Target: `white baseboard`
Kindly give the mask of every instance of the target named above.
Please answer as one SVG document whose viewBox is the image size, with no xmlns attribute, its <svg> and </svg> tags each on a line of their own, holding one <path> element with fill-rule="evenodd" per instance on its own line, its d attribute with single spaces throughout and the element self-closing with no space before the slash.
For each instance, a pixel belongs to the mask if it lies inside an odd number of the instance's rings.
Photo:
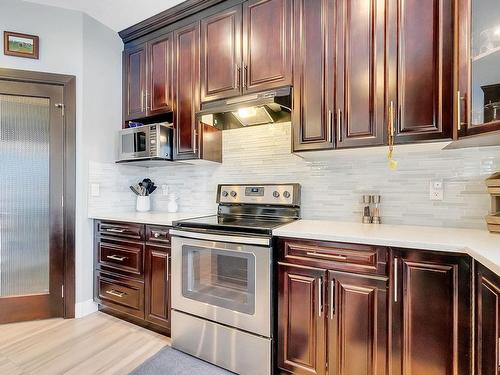
<svg viewBox="0 0 500 375">
<path fill-rule="evenodd" d="M 75 318 L 81 318 L 97 311 L 98 310 L 98 306 L 92 299 L 86 301 L 77 303 L 75 306 Z"/>
</svg>

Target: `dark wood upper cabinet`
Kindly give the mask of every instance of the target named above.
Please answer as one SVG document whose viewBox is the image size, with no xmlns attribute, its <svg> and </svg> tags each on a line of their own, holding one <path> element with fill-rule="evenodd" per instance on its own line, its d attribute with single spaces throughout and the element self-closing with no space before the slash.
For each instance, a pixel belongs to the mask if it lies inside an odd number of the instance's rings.
<svg viewBox="0 0 500 375">
<path fill-rule="evenodd" d="M 280 264 L 278 274 L 278 311 L 279 315 L 278 322 L 278 365 L 281 369 L 298 374 L 306 374 L 323 375 L 326 371 L 326 319 L 323 306 L 326 276 L 326 270 L 307 267 Z"/>
<path fill-rule="evenodd" d="M 443 255 L 426 251 L 410 250 L 394 251 L 392 286 L 394 290 L 392 294 L 392 375 L 467 375 L 471 374 L 471 301 L 470 258 L 465 256 Z"/>
<path fill-rule="evenodd" d="M 292 58 L 291 54 L 292 48 L 292 0 L 248 0 L 243 5 L 243 88 L 245 92 L 261 91 L 291 84 L 292 76 Z"/>
<path fill-rule="evenodd" d="M 148 55 L 149 61 L 148 66 L 149 68 L 148 73 L 147 105 L 148 115 L 154 115 L 172 111 L 172 70 L 173 60 L 172 35 L 170 32 L 168 35 L 159 37 L 148 42 Z"/>
<path fill-rule="evenodd" d="M 170 328 L 170 309 L 171 305 L 170 296 L 170 248 L 165 248 L 151 245 L 147 245 L 145 259 L 145 320 L 168 329 Z"/>
<path fill-rule="evenodd" d="M 480 264 L 476 262 L 476 311 L 475 315 L 476 319 L 476 332 L 475 336 L 476 340 L 475 354 L 476 353 L 475 363 L 476 375 L 498 375 L 500 371 L 499 347 L 500 343 L 500 277 L 489 270 Z"/>
<path fill-rule="evenodd" d="M 400 143 L 441 139 L 451 139 L 453 134 L 454 74 L 454 18 L 455 0 L 389 0 L 388 20 L 388 32 L 390 63 L 389 68 L 389 101 L 394 105 L 395 142 Z"/>
<path fill-rule="evenodd" d="M 197 138 L 198 121 L 195 114 L 200 109 L 200 52 L 200 24 L 197 22 L 185 27 L 175 30 L 173 34 L 174 50 L 174 117 L 174 159 L 192 159 L 198 157 L 198 136 Z"/>
<path fill-rule="evenodd" d="M 145 44 L 129 49 L 125 49 L 123 53 L 123 101 L 124 121 L 145 117 L 146 113 L 145 97 L 146 91 L 146 73 L 147 61 L 146 57 L 147 51 L 147 46 Z"/>
<path fill-rule="evenodd" d="M 337 63 L 334 70 L 336 77 L 336 110 L 335 115 L 337 148 L 382 145 L 385 141 L 384 136 L 386 128 L 385 113 L 385 92 L 386 84 L 385 79 L 386 65 L 385 38 L 386 12 L 384 0 L 339 0 L 335 3 L 337 8 L 336 39 Z M 329 63 L 328 68 L 330 72 L 334 65 Z"/>
<path fill-rule="evenodd" d="M 293 140 L 293 151 L 299 151 L 329 149 L 334 148 L 333 125 L 333 79 L 334 73 L 331 62 L 335 61 L 333 57 L 328 59 L 331 64 L 327 65 L 327 49 L 332 54 L 332 48 L 325 48 L 333 43 L 334 21 L 333 12 L 334 0 L 294 0 L 294 53 L 293 62 L 294 70 L 293 79 L 294 93 L 293 97 L 294 107 L 292 114 Z"/>
<path fill-rule="evenodd" d="M 241 74 L 242 52 L 241 47 L 242 11 L 241 4 L 201 20 L 201 98 L 202 102 L 241 95 Z"/>
<path fill-rule="evenodd" d="M 386 375 L 387 338 L 387 294 L 388 278 L 369 277 L 341 272 L 328 271 L 328 337 L 329 341 L 328 350 L 328 375 Z"/>
</svg>

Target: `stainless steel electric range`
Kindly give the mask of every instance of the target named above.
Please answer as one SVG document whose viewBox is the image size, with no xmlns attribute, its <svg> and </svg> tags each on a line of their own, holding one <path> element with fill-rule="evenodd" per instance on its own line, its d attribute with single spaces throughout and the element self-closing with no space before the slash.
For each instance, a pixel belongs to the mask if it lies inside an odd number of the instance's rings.
<svg viewBox="0 0 500 375">
<path fill-rule="evenodd" d="M 300 184 L 275 184 L 271 185 L 219 185 L 217 194 L 218 210 L 217 215 L 175 222 L 174 227 L 170 232 L 172 237 L 172 319 L 171 330 L 173 347 L 240 374 L 261 375 L 271 374 L 273 360 L 272 355 L 273 339 L 272 299 L 273 270 L 272 229 L 300 218 Z"/>
</svg>

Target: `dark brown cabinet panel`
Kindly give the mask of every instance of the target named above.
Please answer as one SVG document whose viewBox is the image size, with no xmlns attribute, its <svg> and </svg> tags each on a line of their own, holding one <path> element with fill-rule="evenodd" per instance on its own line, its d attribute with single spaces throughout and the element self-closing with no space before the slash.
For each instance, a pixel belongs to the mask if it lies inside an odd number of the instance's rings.
<svg viewBox="0 0 500 375">
<path fill-rule="evenodd" d="M 324 288 L 326 277 L 326 270 L 283 264 L 279 264 L 278 309 L 279 316 L 278 325 L 278 364 L 279 368 L 298 374 L 325 374 L 326 368 L 326 321 L 323 303 L 325 295 Z"/>
<path fill-rule="evenodd" d="M 291 54 L 292 36 L 292 0 L 248 0 L 243 5 L 243 58 L 244 62 L 243 71 L 243 84 L 245 92 L 259 91 L 292 84 L 292 58 Z"/>
<path fill-rule="evenodd" d="M 123 53 L 123 99 L 124 121 L 138 119 L 146 116 L 146 107 L 145 103 L 146 87 L 146 58 L 147 48 L 145 44 L 129 49 L 125 49 Z"/>
<path fill-rule="evenodd" d="M 146 248 L 145 271 L 145 320 L 170 329 L 170 309 L 171 305 L 170 300 L 170 248 L 165 248 L 148 245 Z"/>
<path fill-rule="evenodd" d="M 390 62 L 389 73 L 390 101 L 394 102 L 395 114 L 395 142 L 400 143 L 445 138 L 451 138 L 453 130 L 454 78 L 454 16 L 455 0 L 390 0 L 388 33 L 390 42 L 389 46 Z"/>
<path fill-rule="evenodd" d="M 500 371 L 499 344 L 500 340 L 500 277 L 476 262 L 477 271 L 476 274 L 476 336 L 476 359 L 476 363 L 475 367 L 477 375 L 498 375 Z"/>
<path fill-rule="evenodd" d="M 334 144 L 332 124 L 333 118 L 333 110 L 330 106 L 331 100 L 332 75 L 331 66 L 327 66 L 326 44 L 331 45 L 333 29 L 333 0 L 295 0 L 294 5 L 294 73 L 293 77 L 294 89 L 294 109 L 292 113 L 293 139 L 293 151 L 332 149 Z"/>
<path fill-rule="evenodd" d="M 328 278 L 328 323 L 328 336 L 329 340 L 328 359 L 328 374 L 333 375 L 386 375 L 387 338 L 387 291 L 388 279 L 374 278 L 340 272 L 328 271 Z"/>
<path fill-rule="evenodd" d="M 201 48 L 202 52 L 201 67 L 201 101 L 203 102 L 240 95 L 241 91 L 241 70 L 242 52 L 241 47 L 242 9 L 240 4 L 223 12 L 206 18 L 201 21 Z"/>
<path fill-rule="evenodd" d="M 198 152 L 198 139 L 197 135 L 198 123 L 195 113 L 199 110 L 200 102 L 200 66 L 200 52 L 200 27 L 198 22 L 187 26 L 173 32 L 175 61 L 174 74 L 174 128 L 175 132 L 174 143 L 174 159 L 190 159 L 197 158 Z"/>
<path fill-rule="evenodd" d="M 423 251 L 401 250 L 394 253 L 394 264 L 392 285 L 394 289 L 392 307 L 393 322 L 392 327 L 392 374 L 417 375 L 467 375 L 471 373 L 471 345 L 470 338 L 471 334 L 470 271 L 470 259 L 464 256 L 444 255 Z"/>
<path fill-rule="evenodd" d="M 172 44 L 172 34 L 168 34 L 157 38 L 148 42 L 149 70 L 147 98 L 146 96 L 148 115 L 154 115 L 172 111 L 172 67 L 173 63 Z"/>
<path fill-rule="evenodd" d="M 385 120 L 385 73 L 386 69 L 385 34 L 385 0 L 339 0 L 335 3 L 337 8 L 336 37 L 337 64 L 335 68 L 336 80 L 336 136 L 338 148 L 347 147 L 371 146 L 384 144 Z M 329 65 L 327 69 L 331 70 L 333 66 Z"/>
</svg>

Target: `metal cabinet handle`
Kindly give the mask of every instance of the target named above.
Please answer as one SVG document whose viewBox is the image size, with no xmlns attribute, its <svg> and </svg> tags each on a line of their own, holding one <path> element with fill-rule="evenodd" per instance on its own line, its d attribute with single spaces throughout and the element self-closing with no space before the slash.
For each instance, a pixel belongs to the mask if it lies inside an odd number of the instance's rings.
<svg viewBox="0 0 500 375">
<path fill-rule="evenodd" d="M 126 293 L 113 290 L 113 289 L 109 290 L 108 290 L 104 293 L 111 295 L 112 295 L 119 298 L 123 298 L 126 294 Z"/>
<path fill-rule="evenodd" d="M 154 231 L 152 231 L 153 237 L 156 238 L 160 238 L 162 236 L 166 237 L 168 232 Z"/>
<path fill-rule="evenodd" d="M 109 228 L 104 230 L 108 231 L 106 232 L 119 233 L 123 233 L 127 230 L 125 229 L 119 229 L 113 228 Z"/>
<path fill-rule="evenodd" d="M 145 111 L 144 110 L 144 91 L 141 90 L 141 112 Z"/>
<path fill-rule="evenodd" d="M 323 290 L 322 292 L 323 286 L 323 282 L 322 278 L 319 278 L 318 281 L 318 316 L 320 317 L 322 316 L 323 304 L 323 300 L 322 302 L 323 296 Z"/>
<path fill-rule="evenodd" d="M 334 319 L 335 309 L 335 280 L 331 280 L 330 284 L 330 319 L 332 320 Z"/>
<path fill-rule="evenodd" d="M 235 65 L 235 79 L 237 86 L 238 91 L 241 87 L 241 67 L 240 67 L 237 65 Z"/>
<path fill-rule="evenodd" d="M 127 259 L 127 257 L 115 255 L 109 255 L 105 258 L 110 259 L 122 262 L 123 261 L 126 259 Z"/>
<path fill-rule="evenodd" d="M 461 102 L 463 98 L 461 96 L 461 92 L 459 91 L 457 91 L 457 130 L 460 131 L 461 131 L 462 124 L 461 115 Z"/>
<path fill-rule="evenodd" d="M 394 258 L 394 263 L 393 261 L 394 267 L 394 291 L 393 289 L 394 297 L 394 302 L 397 303 L 398 301 L 398 259 L 396 258 Z"/>
<path fill-rule="evenodd" d="M 341 109 L 338 109 L 337 112 L 337 138 L 339 142 L 342 142 L 342 120 L 341 115 L 342 117 L 342 113 Z"/>
<path fill-rule="evenodd" d="M 195 129 L 193 133 L 194 142 L 193 147 L 193 153 L 196 154 L 197 154 L 198 150 L 198 131 Z"/>
<path fill-rule="evenodd" d="M 306 252 L 306 255 L 314 257 L 327 258 L 335 260 L 347 260 L 347 257 L 342 255 L 325 254 L 321 254 L 313 252 Z"/>
<path fill-rule="evenodd" d="M 169 271 L 170 265 L 169 267 L 170 260 L 170 256 L 167 256 L 166 271 L 166 280 L 168 283 L 169 279 Z"/>
<path fill-rule="evenodd" d="M 150 109 L 150 106 L 148 106 L 148 98 L 149 94 L 147 89 L 145 92 L 145 104 L 146 110 Z"/>
<path fill-rule="evenodd" d="M 247 89 L 248 89 L 248 67 L 249 66 L 245 65 L 244 70 L 244 77 L 243 75 L 244 81 L 244 88 Z"/>
</svg>

